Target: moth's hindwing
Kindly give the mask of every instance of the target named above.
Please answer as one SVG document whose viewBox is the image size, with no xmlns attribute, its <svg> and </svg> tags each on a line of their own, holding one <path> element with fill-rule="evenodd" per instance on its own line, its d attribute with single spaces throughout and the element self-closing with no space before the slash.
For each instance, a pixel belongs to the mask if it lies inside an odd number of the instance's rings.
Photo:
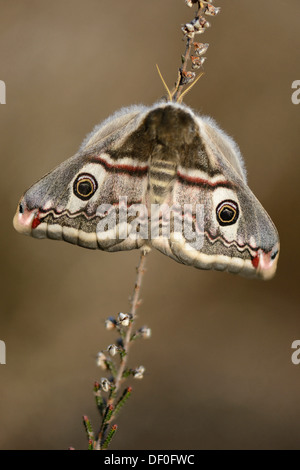
<svg viewBox="0 0 300 470">
<path fill-rule="evenodd" d="M 198 116 L 188 107 L 173 103 L 160 103 L 150 107 L 136 106 L 120 111 L 96 128 L 85 140 L 78 153 L 33 185 L 23 196 L 14 219 L 15 228 L 20 232 L 39 238 L 61 239 L 84 247 L 109 251 L 128 250 L 145 246 L 154 247 L 178 262 L 204 269 L 227 270 L 231 272 L 268 279 L 275 274 L 279 250 L 278 234 L 269 216 L 248 187 L 243 160 L 236 144 L 209 118 Z"/>
</svg>

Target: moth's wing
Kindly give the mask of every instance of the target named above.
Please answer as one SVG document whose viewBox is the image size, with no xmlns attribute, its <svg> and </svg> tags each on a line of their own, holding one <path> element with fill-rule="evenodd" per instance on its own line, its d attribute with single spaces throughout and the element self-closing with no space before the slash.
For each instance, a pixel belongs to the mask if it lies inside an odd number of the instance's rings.
<svg viewBox="0 0 300 470">
<path fill-rule="evenodd" d="M 144 202 L 146 196 L 148 176 L 148 163 L 150 152 L 149 144 L 143 136 L 142 121 L 148 109 L 142 106 L 134 106 L 117 113 L 97 127 L 84 141 L 78 153 L 63 163 L 36 183 L 26 192 L 21 200 L 14 222 L 17 230 L 38 238 L 48 238 L 67 241 L 84 247 L 112 251 L 133 249 L 142 245 L 146 241 L 130 233 L 131 223 L 122 217 L 128 205 L 140 204 Z M 89 194 L 89 185 L 92 185 L 93 193 Z M 120 207 L 118 200 L 122 196 Z"/>
<path fill-rule="evenodd" d="M 177 168 L 171 190 L 165 194 L 165 208 L 161 211 L 159 220 L 160 226 L 159 236 L 151 240 L 152 245 L 160 251 L 179 262 L 202 269 L 210 269 L 225 270 L 250 276 L 255 276 L 267 279 L 275 273 L 279 249 L 279 242 L 277 230 L 268 215 L 247 185 L 243 161 L 237 145 L 210 119 L 198 117 L 187 107 L 173 107 L 175 113 L 186 113 L 185 131 L 181 133 L 181 138 L 184 142 L 180 149 Z M 235 222 L 229 225 L 221 225 L 216 212 L 226 201 L 237 206 L 238 216 Z M 162 228 L 165 224 L 164 219 L 170 207 L 174 209 L 171 225 L 170 238 L 162 235 Z M 178 134 L 178 129 L 174 128 L 174 133 Z"/>
<path fill-rule="evenodd" d="M 232 138 L 223 131 L 212 118 L 205 116 L 197 118 L 200 128 L 200 134 L 202 137 L 206 144 L 206 150 L 209 154 L 211 161 L 215 161 L 215 165 L 218 166 L 218 163 L 222 168 L 222 162 L 226 161 L 232 166 L 234 171 L 238 174 L 243 181 L 247 184 L 247 175 L 243 158 L 239 148 L 233 138 Z"/>
</svg>

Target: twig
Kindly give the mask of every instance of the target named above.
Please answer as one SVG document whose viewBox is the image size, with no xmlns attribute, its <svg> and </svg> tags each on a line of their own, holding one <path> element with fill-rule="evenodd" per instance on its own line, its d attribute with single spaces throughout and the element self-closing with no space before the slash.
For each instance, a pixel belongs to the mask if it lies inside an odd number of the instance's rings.
<svg viewBox="0 0 300 470">
<path fill-rule="evenodd" d="M 184 87 L 187 83 L 188 77 L 186 77 L 188 64 L 193 46 L 194 34 L 194 30 L 192 30 L 190 34 L 186 34 L 187 39 L 185 52 L 182 56 L 182 65 L 179 70 L 177 81 L 175 85 L 174 101 L 178 101 Z M 194 21 L 196 21 L 206 11 L 206 5 L 199 1 L 197 3 L 197 9 Z M 185 29 L 186 27 L 188 25 L 185 25 Z M 184 32 L 184 27 L 182 31 Z M 192 75 L 189 77 L 192 78 Z M 190 23 L 191 25 L 194 23 Z"/>
<path fill-rule="evenodd" d="M 145 266 L 147 251 L 141 251 L 139 263 L 136 269 L 137 271 L 137 275 L 133 294 L 131 302 L 131 309 L 130 313 L 131 317 L 131 320 L 128 326 L 125 338 L 123 344 L 123 346 L 125 353 L 122 357 L 117 375 L 115 379 L 115 392 L 113 397 L 112 395 L 108 401 L 108 405 L 112 405 L 115 400 L 115 396 L 118 392 L 121 384 L 124 381 L 123 376 L 128 360 L 128 354 L 130 346 L 133 328 L 136 317 L 136 313 L 137 309 L 140 304 L 139 296 L 143 277 L 145 270 Z"/>
<path fill-rule="evenodd" d="M 215 16 L 220 12 L 220 8 L 216 7 L 212 4 L 212 0 L 185 0 L 187 6 L 191 7 L 196 6 L 196 11 L 195 16 L 191 22 L 187 23 L 181 28 L 186 40 L 186 46 L 184 54 L 181 56 L 182 64 L 178 71 L 178 75 L 173 92 L 171 93 L 172 101 L 181 102 L 184 96 L 194 85 L 203 74 L 203 72 L 196 78 L 195 70 L 203 68 L 203 64 L 206 59 L 203 55 L 207 50 L 210 44 L 194 42 L 195 35 L 204 33 L 206 29 L 210 27 L 210 23 L 205 19 L 204 15 Z M 189 60 L 193 63 L 191 67 L 193 71 L 188 71 Z M 186 85 L 190 85 L 184 92 L 183 90 Z M 195 55 L 191 55 L 193 51 Z"/>
<path fill-rule="evenodd" d="M 106 450 L 117 429 L 117 425 L 110 426 L 120 410 L 131 394 L 132 388 L 127 386 L 121 395 L 121 387 L 125 379 L 132 374 L 135 379 L 143 378 L 145 369 L 142 365 L 134 369 L 128 369 L 128 355 L 131 343 L 138 338 L 150 338 L 151 330 L 145 326 L 134 332 L 133 330 L 137 316 L 137 309 L 140 304 L 140 291 L 145 269 L 147 250 L 142 250 L 140 256 L 135 285 L 131 301 L 131 308 L 129 313 L 119 313 L 117 320 L 111 317 L 106 322 L 107 329 L 116 328 L 121 336 L 116 343 L 108 346 L 109 357 L 102 351 L 98 353 L 97 364 L 112 374 L 111 378 L 102 378 L 100 382 L 95 382 L 94 389 L 97 406 L 102 420 L 99 431 L 95 437 L 91 423 L 86 415 L 83 419 L 88 439 L 88 448 L 91 450 Z M 112 358 L 119 352 L 120 356 L 120 361 L 118 366 Z M 108 400 L 103 396 L 108 392 L 109 393 Z"/>
</svg>

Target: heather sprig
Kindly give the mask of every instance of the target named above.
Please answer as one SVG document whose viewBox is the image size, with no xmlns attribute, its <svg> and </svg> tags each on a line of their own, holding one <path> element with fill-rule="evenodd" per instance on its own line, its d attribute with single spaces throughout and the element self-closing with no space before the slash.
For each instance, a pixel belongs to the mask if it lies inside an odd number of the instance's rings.
<svg viewBox="0 0 300 470">
<path fill-rule="evenodd" d="M 208 51 L 209 44 L 205 42 L 200 42 L 196 41 L 198 36 L 205 33 L 208 28 L 210 28 L 211 24 L 206 17 L 209 16 L 216 16 L 220 11 L 222 9 L 213 5 L 213 0 L 208 1 L 192 0 L 185 0 L 186 5 L 190 8 L 194 6 L 196 7 L 195 16 L 191 21 L 184 24 L 181 28 L 186 44 L 185 51 L 181 58 L 181 65 L 178 71 L 178 75 L 174 90 L 169 95 L 169 97 L 172 101 L 181 102 L 186 94 L 194 85 L 203 74 L 203 65 L 206 59 L 204 55 Z"/>
<path fill-rule="evenodd" d="M 99 382 L 95 382 L 94 387 L 94 393 L 97 407 L 100 417 L 100 425 L 97 434 L 93 430 L 92 425 L 88 417 L 84 415 L 83 420 L 87 434 L 89 450 L 103 450 L 107 449 L 117 430 L 117 424 L 111 424 L 133 392 L 130 386 L 123 388 L 125 380 L 130 376 L 136 379 L 142 379 L 145 372 L 145 367 L 141 365 L 134 368 L 128 368 L 128 355 L 131 344 L 138 338 L 149 338 L 151 335 L 151 329 L 145 326 L 135 330 L 136 311 L 140 303 L 140 290 L 143 276 L 145 269 L 145 262 L 147 251 L 141 251 L 140 261 L 137 270 L 137 275 L 133 295 L 131 301 L 131 307 L 130 312 L 125 313 L 121 312 L 116 317 L 109 317 L 105 322 L 105 326 L 107 330 L 115 330 L 118 335 L 115 343 L 108 345 L 105 350 L 98 352 L 96 359 L 97 366 L 108 373 L 108 377 L 102 377 Z"/>
</svg>

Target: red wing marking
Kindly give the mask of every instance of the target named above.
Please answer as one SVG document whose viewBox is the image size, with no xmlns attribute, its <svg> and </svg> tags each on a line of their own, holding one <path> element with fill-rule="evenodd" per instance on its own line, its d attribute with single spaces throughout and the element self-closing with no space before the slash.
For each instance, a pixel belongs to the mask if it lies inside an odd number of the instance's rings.
<svg viewBox="0 0 300 470">
<path fill-rule="evenodd" d="M 180 181 L 187 184 L 195 185 L 213 187 L 211 188 L 220 187 L 232 188 L 234 187 L 233 183 L 230 182 L 225 180 L 221 181 L 211 182 L 202 178 L 201 178 L 185 175 L 178 171 L 177 175 Z"/>
<path fill-rule="evenodd" d="M 148 170 L 148 165 L 142 166 L 124 165 L 117 163 L 108 163 L 105 159 L 98 157 L 93 157 L 91 161 L 95 163 L 99 163 L 102 165 L 108 170 L 114 170 L 119 172 L 132 173 L 145 174 Z"/>
</svg>

